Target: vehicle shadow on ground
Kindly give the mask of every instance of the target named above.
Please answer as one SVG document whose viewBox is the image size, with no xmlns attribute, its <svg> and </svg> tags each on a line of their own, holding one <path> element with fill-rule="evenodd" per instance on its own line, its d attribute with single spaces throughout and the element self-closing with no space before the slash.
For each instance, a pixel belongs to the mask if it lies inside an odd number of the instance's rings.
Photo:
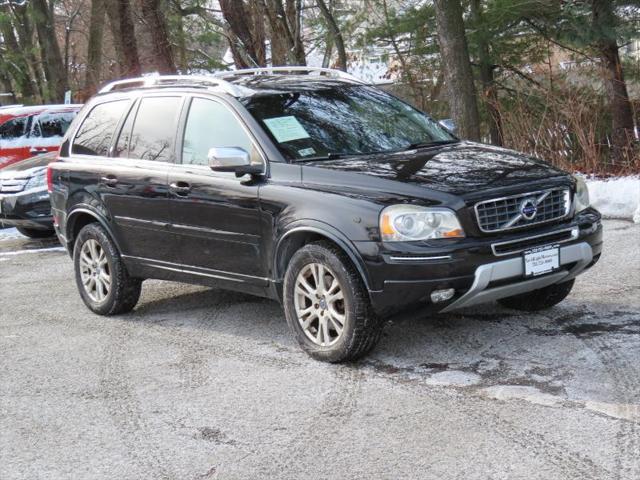
<svg viewBox="0 0 640 480">
<path fill-rule="evenodd" d="M 526 313 L 505 309 L 496 304 L 490 304 L 450 314 L 434 314 L 430 316 L 406 314 L 390 322 L 378 347 L 366 358 L 349 365 L 354 368 L 372 368 L 386 375 L 408 373 L 429 378 L 449 372 L 466 373 L 451 380 L 453 385 L 474 383 L 485 386 L 499 384 L 531 386 L 545 393 L 561 394 L 566 390 L 567 380 L 576 375 L 594 375 L 584 357 L 590 357 L 603 368 L 636 368 L 623 358 L 610 353 L 612 341 L 618 349 L 628 345 L 628 352 L 638 352 L 640 345 L 640 315 L 635 307 L 602 303 L 583 304 L 569 300 L 545 312 Z M 270 344 L 274 347 L 271 355 L 295 355 L 304 363 L 306 357 L 298 348 L 288 330 L 282 309 L 277 302 L 235 292 L 205 289 L 169 296 L 161 284 L 147 294 L 130 318 L 137 321 L 203 331 L 202 335 L 224 334 L 242 337 L 263 345 Z"/>
</svg>

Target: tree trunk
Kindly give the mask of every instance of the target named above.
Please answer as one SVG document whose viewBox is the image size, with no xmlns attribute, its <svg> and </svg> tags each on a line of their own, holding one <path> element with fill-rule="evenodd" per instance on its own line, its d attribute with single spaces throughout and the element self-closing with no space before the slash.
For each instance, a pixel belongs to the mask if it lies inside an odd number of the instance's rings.
<svg viewBox="0 0 640 480">
<path fill-rule="evenodd" d="M 491 143 L 495 145 L 502 146 L 504 142 L 504 138 L 500 113 L 497 107 L 498 101 L 497 89 L 494 80 L 494 68 L 492 64 L 489 50 L 489 46 L 483 26 L 483 12 L 480 0 L 471 0 L 471 12 L 477 30 L 478 61 L 480 69 L 480 73 L 483 89 L 483 99 L 488 116 Z"/>
<path fill-rule="evenodd" d="M 117 57 L 123 60 L 120 66 L 120 77 L 140 76 L 141 72 L 136 36 L 131 14 L 131 6 L 128 0 L 105 0 L 108 15 L 111 26 Z"/>
<path fill-rule="evenodd" d="M 141 11 L 152 41 L 150 46 L 151 62 L 155 69 L 161 74 L 176 74 L 176 69 L 163 11 L 160 10 L 160 0 L 140 0 Z"/>
<path fill-rule="evenodd" d="M 45 74 L 47 82 L 47 90 L 52 101 L 63 101 L 65 93 L 68 88 L 66 69 L 63 60 L 55 32 L 53 15 L 46 0 L 32 0 L 31 5 L 34 13 L 33 17 L 39 41 Z"/>
<path fill-rule="evenodd" d="M 620 59 L 616 35 L 617 22 L 612 4 L 609 0 L 592 0 L 592 9 L 594 30 L 600 33 L 601 37 L 596 46 L 598 50 L 603 69 L 606 94 L 607 94 L 612 122 L 612 139 L 614 158 L 623 159 L 634 141 L 634 122 L 632 106 L 629 100 L 628 92 Z"/>
<path fill-rule="evenodd" d="M 475 141 L 480 141 L 479 117 L 476 100 L 476 94 L 463 21 L 463 11 L 459 0 L 434 0 L 438 35 L 442 66 L 445 77 L 451 113 L 457 127 L 460 137 Z"/>
<path fill-rule="evenodd" d="M 332 41 L 336 48 L 338 56 L 338 60 L 336 66 L 339 70 L 347 71 L 347 59 L 344 41 L 339 27 L 332 13 L 324 0 L 316 0 L 326 24 Z"/>
<path fill-rule="evenodd" d="M 92 0 L 90 16 L 89 35 L 87 51 L 87 65 L 84 89 L 84 97 L 88 97 L 94 94 L 100 81 L 101 75 L 102 49 L 102 43 L 104 35 L 104 26 L 106 9 L 105 6 L 105 0 Z"/>
<path fill-rule="evenodd" d="M 282 0 L 262 0 L 265 13 L 270 27 L 271 55 L 272 65 L 306 65 L 306 57 L 301 36 L 301 4 L 299 0 L 287 0 L 286 7 Z"/>
<path fill-rule="evenodd" d="M 261 6 L 255 0 L 247 4 L 242 0 L 218 0 L 225 20 L 229 26 L 230 35 L 229 41 L 235 64 L 237 68 L 258 67 L 266 67 L 266 52 L 264 28 L 264 19 L 260 12 Z"/>
<path fill-rule="evenodd" d="M 11 8 L 17 20 L 14 26 L 17 33 L 21 52 L 24 52 L 28 66 L 28 72 L 30 72 L 32 83 L 35 83 L 37 96 L 36 99 L 39 103 L 47 100 L 46 93 L 46 84 L 42 64 L 37 55 L 34 40 L 33 26 L 30 13 L 28 9 L 28 4 L 12 4 Z"/>
</svg>

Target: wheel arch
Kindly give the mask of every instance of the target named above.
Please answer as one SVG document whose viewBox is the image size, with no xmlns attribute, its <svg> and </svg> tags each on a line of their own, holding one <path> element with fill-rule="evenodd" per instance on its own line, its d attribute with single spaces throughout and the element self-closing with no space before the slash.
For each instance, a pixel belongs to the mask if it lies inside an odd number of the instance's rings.
<svg viewBox="0 0 640 480">
<path fill-rule="evenodd" d="M 118 251 L 121 251 L 119 245 L 107 220 L 98 212 L 89 207 L 84 206 L 75 208 L 67 215 L 65 233 L 68 244 L 68 250 L 72 256 L 75 245 L 75 242 L 78 234 L 83 227 L 92 223 L 99 223 L 106 231 L 109 236 L 115 244 Z"/>
<path fill-rule="evenodd" d="M 370 280 L 362 258 L 350 241 L 337 229 L 321 222 L 308 223 L 298 224 L 291 227 L 278 239 L 275 250 L 273 270 L 274 276 L 277 282 L 281 283 L 289 261 L 295 252 L 305 245 L 313 242 L 322 240 L 329 241 L 337 246 L 347 255 L 351 262 L 358 272 L 367 290 L 370 290 Z"/>
</svg>

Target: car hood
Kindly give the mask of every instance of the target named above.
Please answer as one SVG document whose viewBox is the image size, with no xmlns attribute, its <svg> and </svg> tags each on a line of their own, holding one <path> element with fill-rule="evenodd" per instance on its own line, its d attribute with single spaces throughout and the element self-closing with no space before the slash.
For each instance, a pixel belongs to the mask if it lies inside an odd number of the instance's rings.
<svg viewBox="0 0 640 480">
<path fill-rule="evenodd" d="M 500 188 L 558 176 L 566 176 L 567 174 L 545 162 L 517 152 L 502 148 L 469 142 L 457 143 L 387 154 L 376 154 L 368 156 L 358 156 L 333 160 L 306 161 L 305 165 L 345 172 L 358 173 L 384 179 L 426 187 L 446 193 L 459 194 L 488 189 Z"/>
<path fill-rule="evenodd" d="M 50 152 L 50 153 L 39 155 L 13 164 L 0 170 L 0 179 L 24 179 L 29 178 L 39 173 L 46 168 L 48 164 L 56 160 L 57 156 L 57 152 Z"/>
</svg>

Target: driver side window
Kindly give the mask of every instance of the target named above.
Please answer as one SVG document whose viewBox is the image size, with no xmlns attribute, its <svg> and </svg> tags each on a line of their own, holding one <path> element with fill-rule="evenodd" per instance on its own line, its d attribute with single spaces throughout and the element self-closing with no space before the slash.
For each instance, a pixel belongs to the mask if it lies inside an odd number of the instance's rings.
<svg viewBox="0 0 640 480">
<path fill-rule="evenodd" d="M 182 164 L 189 165 L 208 165 L 208 153 L 211 148 L 218 147 L 240 147 L 249 153 L 252 163 L 262 163 L 262 159 L 253 142 L 233 113 L 224 105 L 215 101 L 199 98 L 194 98 L 191 103 L 185 128 L 182 152 Z"/>
</svg>

